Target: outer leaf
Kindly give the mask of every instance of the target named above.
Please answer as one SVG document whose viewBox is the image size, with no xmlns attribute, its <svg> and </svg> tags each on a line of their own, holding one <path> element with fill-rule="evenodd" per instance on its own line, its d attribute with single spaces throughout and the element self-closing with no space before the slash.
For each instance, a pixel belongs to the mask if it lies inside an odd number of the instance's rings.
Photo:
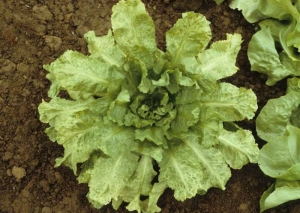
<svg viewBox="0 0 300 213">
<path fill-rule="evenodd" d="M 137 48 L 143 48 L 143 51 L 147 50 L 151 53 L 155 52 L 157 48 L 156 46 L 154 26 L 153 22 L 147 12 L 146 12 L 144 4 L 138 0 L 126 0 L 128 1 L 121 0 L 118 4 L 113 7 L 113 13 L 111 19 L 114 36 L 118 44 L 123 51 L 127 54 L 131 54 L 137 50 Z"/>
<path fill-rule="evenodd" d="M 248 22 L 253 23 L 263 19 L 266 17 L 259 9 L 258 11 L 259 5 L 260 7 L 261 0 L 254 0 L 250 1 L 244 0 L 233 0 L 230 4 L 230 8 L 235 9 L 242 10 L 242 13 L 245 18 Z"/>
<path fill-rule="evenodd" d="M 194 57 L 205 49 L 208 43 L 211 38 L 211 31 L 209 26 L 209 22 L 207 21 L 203 15 L 190 12 L 188 13 L 184 13 L 182 19 L 178 20 L 176 24 L 167 32 L 166 37 L 167 47 L 167 51 L 171 56 L 172 60 L 171 61 L 171 67 L 181 63 L 185 58 Z"/>
<path fill-rule="evenodd" d="M 135 152 L 140 153 L 138 154 L 149 156 L 158 162 L 160 162 L 162 159 L 162 157 L 164 150 L 161 146 L 157 146 L 153 143 L 146 140 L 145 140 L 141 142 L 143 143 L 138 143 L 138 147 L 134 147 L 132 151 Z"/>
<path fill-rule="evenodd" d="M 199 143 L 199 138 L 194 134 L 188 133 L 184 133 L 181 137 L 186 145 L 191 149 L 193 155 L 195 155 L 201 167 L 204 172 L 204 176 L 206 180 L 203 182 L 205 191 L 212 187 L 217 187 L 225 190 L 225 185 L 228 179 L 230 178 L 231 174 L 229 167 L 226 164 L 223 159 L 222 153 L 216 149 L 209 147 L 211 148 L 202 147 Z"/>
<path fill-rule="evenodd" d="M 286 130 L 286 126 L 290 124 L 290 119 L 293 110 L 297 108 L 300 103 L 300 98 L 299 93 L 291 92 L 286 95 L 276 99 L 269 100 L 258 116 L 256 122 L 256 127 L 258 135 L 263 139 L 267 141 L 271 141 L 272 139 L 284 134 Z"/>
<path fill-rule="evenodd" d="M 275 43 L 272 37 L 270 30 L 268 28 L 264 28 L 258 32 L 254 35 L 249 43 L 248 54 L 251 65 L 251 70 L 260 71 L 258 72 L 264 73 L 268 75 L 268 79 L 266 83 L 268 85 L 274 85 L 278 81 L 291 74 L 289 70 L 280 62 L 279 56 L 275 47 Z"/>
<path fill-rule="evenodd" d="M 278 81 L 290 75 L 297 76 L 299 75 L 299 71 L 295 68 L 300 60 L 299 53 L 300 46 L 299 43 L 300 30 L 299 26 L 300 14 L 297 8 L 300 4 L 290 0 L 285 1 L 271 0 L 258 0 L 254 1 L 240 0 L 236 0 L 231 3 L 231 7 L 241 9 L 246 19 L 250 22 L 254 22 L 262 20 L 259 24 L 261 30 L 255 34 L 249 44 L 248 54 L 251 65 L 251 70 L 252 70 L 264 73 L 268 75 L 267 85 L 273 85 Z"/>
<path fill-rule="evenodd" d="M 98 100 L 94 101 L 87 101 L 75 104 L 74 101 L 63 100 L 58 98 L 53 98 L 50 103 L 43 102 L 39 107 L 40 119 L 44 122 L 49 122 L 52 126 L 47 129 L 47 133 L 53 141 L 57 140 L 65 149 L 64 157 L 56 159 L 56 167 L 63 163 L 73 169 L 74 173 L 77 174 L 77 163 L 82 163 L 88 159 L 93 150 L 98 149 L 99 143 L 98 137 L 100 128 L 103 124 L 102 119 L 96 116 L 97 112 L 88 111 L 96 106 L 101 110 L 101 105 Z M 105 109 L 108 106 L 104 106 Z"/>
<path fill-rule="evenodd" d="M 99 137 L 98 136 L 99 144 L 98 146 L 106 155 L 111 156 L 118 156 L 123 153 L 123 152 L 128 151 L 128 152 L 137 147 L 137 145 L 134 141 L 134 129 L 130 127 L 124 127 L 116 125 L 114 123 L 105 120 L 103 124 L 100 126 L 98 131 Z"/>
<path fill-rule="evenodd" d="M 253 163 L 257 163 L 258 158 L 259 154 L 259 150 L 258 146 L 254 142 L 256 141 L 255 140 L 250 131 L 240 129 L 235 132 L 231 132 L 229 131 L 223 130 L 220 136 L 219 137 L 219 143 L 217 146 L 218 148 L 222 153 L 225 157 L 226 161 L 230 166 L 231 167 L 235 169 L 239 169 L 243 166 L 250 162 Z"/>
<path fill-rule="evenodd" d="M 244 16 L 248 22 L 253 23 L 259 21 L 268 17 L 274 18 L 280 20 L 289 20 L 291 14 L 296 20 L 299 16 L 297 11 L 295 7 L 293 7 L 292 2 L 291 0 L 284 1 L 272 0 L 255 0 L 251 1 L 243 0 L 233 0 L 233 2 L 229 5 L 233 9 L 237 9 L 242 10 L 242 12 Z"/>
<path fill-rule="evenodd" d="M 233 85 L 226 83 L 221 83 L 211 91 L 203 95 L 200 102 L 202 107 L 201 112 L 205 117 L 209 116 L 213 118 L 217 118 L 223 121 L 235 121 L 242 120 L 246 118 L 250 119 L 254 116 L 253 112 L 257 110 L 256 98 L 255 94 L 251 90 L 247 90 L 244 88 L 238 88 Z"/>
<path fill-rule="evenodd" d="M 84 37 L 88 44 L 88 49 L 91 54 L 92 57 L 95 57 L 101 59 L 107 64 L 111 66 L 115 66 L 120 67 L 124 64 L 125 60 L 125 56 L 123 52 L 120 50 L 119 46 L 115 44 L 115 40 L 112 34 L 111 30 L 109 30 L 107 35 L 100 37 L 96 37 L 96 36 L 94 31 L 90 31 L 85 34 Z"/>
<path fill-rule="evenodd" d="M 274 138 L 261 149 L 259 160 L 259 165 L 262 171 L 269 176 L 275 178 L 279 178 L 291 181 L 300 180 L 300 157 L 299 153 L 300 147 L 300 129 L 289 125 L 287 127 L 287 131 L 286 135 L 282 135 Z"/>
<path fill-rule="evenodd" d="M 140 197 L 144 195 L 145 196 L 149 195 L 150 191 L 152 190 L 152 186 L 151 182 L 154 177 L 156 173 L 153 168 L 152 162 L 152 158 L 148 156 L 144 155 L 140 160 L 137 168 L 133 176 L 129 180 L 127 185 L 122 192 L 122 197 L 124 201 L 129 202 L 129 204 L 126 208 L 130 211 L 132 211 L 137 210 L 138 212 L 145 211 L 147 208 L 148 200 L 142 201 L 141 202 Z"/>
<path fill-rule="evenodd" d="M 78 91 L 86 93 L 91 93 L 98 96 L 102 96 L 108 87 L 110 78 L 109 67 L 104 63 L 96 59 L 89 58 L 81 53 L 71 51 L 67 51 L 56 61 L 50 64 L 43 67 L 51 73 L 47 76 L 53 83 L 49 91 L 49 96 L 54 97 L 58 94 L 60 89 Z M 98 68 L 101 67 L 101 69 Z"/>
<path fill-rule="evenodd" d="M 99 208 L 109 203 L 113 199 L 117 200 L 122 191 L 128 182 L 129 178 L 133 175 L 138 163 L 138 156 L 130 153 L 125 150 L 121 155 L 108 158 L 104 158 L 100 157 L 96 162 L 93 169 L 91 171 L 91 177 L 89 181 L 89 190 L 88 197 L 90 202 L 97 208 Z"/>
<path fill-rule="evenodd" d="M 172 148 L 165 152 L 162 162 L 159 163 L 161 170 L 159 177 L 159 181 L 166 182 L 168 186 L 175 191 L 174 197 L 179 200 L 184 200 L 192 197 L 197 193 L 205 193 L 208 188 L 215 186 L 225 189 L 225 184 L 230 175 L 230 171 L 222 159 L 219 152 L 212 148 L 205 148 L 198 144 L 198 137 L 192 134 L 186 134 L 188 135 L 183 135 L 185 144 L 177 145 L 173 144 Z M 220 156 L 218 157 L 211 157 L 213 156 Z"/>
<path fill-rule="evenodd" d="M 289 201 L 293 200 L 300 199 L 300 181 L 295 181 L 291 182 L 278 179 L 274 187 L 274 183 L 268 190 L 264 192 L 260 201 L 260 208 L 261 212 L 265 211 L 266 210 L 277 206 Z"/>
<path fill-rule="evenodd" d="M 214 81 L 233 75 L 239 69 L 235 65 L 235 60 L 240 49 L 240 45 L 242 41 L 241 39 L 241 35 L 237 34 L 232 35 L 227 33 L 227 40 L 222 41 L 218 41 L 212 44 L 209 49 L 202 52 L 198 55 L 198 62 L 199 64 L 196 72 L 199 76 L 201 78 L 209 79 Z"/>
<path fill-rule="evenodd" d="M 152 190 L 149 195 L 149 200 L 148 207 L 146 212 L 160 212 L 161 209 L 157 206 L 157 203 L 159 198 L 163 193 L 167 186 L 166 182 L 164 182 L 160 181 L 160 182 L 154 184 Z"/>
<path fill-rule="evenodd" d="M 277 178 L 275 186 L 270 187 L 263 195 L 260 202 L 261 207 L 261 211 L 271 208 L 291 200 L 299 199 L 300 179 L 300 157 L 299 152 L 300 148 L 299 109 L 300 100 L 299 91 L 300 82 L 298 78 L 288 79 L 288 92 L 286 95 L 276 99 L 270 100 L 262 110 L 257 119 L 257 132 L 259 136 L 268 142 L 261 150 L 258 162 L 260 167 L 264 173 L 272 177 Z"/>
<path fill-rule="evenodd" d="M 183 145 L 176 148 L 167 150 L 164 154 L 163 159 L 159 164 L 161 171 L 159 177 L 159 182 L 166 182 L 169 187 L 175 191 L 174 195 L 177 200 L 182 201 L 189 198 L 194 197 L 198 191 L 202 190 L 203 191 L 205 187 L 203 185 L 203 175 L 204 177 L 203 170 L 199 169 L 199 165 L 197 162 L 196 156 L 192 155 L 191 150 L 187 147 Z"/>
</svg>

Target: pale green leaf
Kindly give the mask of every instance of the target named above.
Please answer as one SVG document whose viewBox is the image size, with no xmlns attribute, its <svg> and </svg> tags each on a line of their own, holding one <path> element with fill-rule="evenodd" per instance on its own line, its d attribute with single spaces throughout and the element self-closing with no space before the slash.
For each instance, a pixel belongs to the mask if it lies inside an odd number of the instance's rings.
<svg viewBox="0 0 300 213">
<path fill-rule="evenodd" d="M 105 120 L 104 119 L 104 123 L 100 126 L 97 128 L 99 128 L 98 132 L 99 138 L 98 137 L 99 143 L 98 148 L 106 154 L 106 155 L 111 156 L 117 156 L 121 154 L 126 151 L 130 151 L 137 147 L 137 145 L 134 141 L 134 129 L 130 127 L 119 126 L 116 124 L 112 122 Z"/>
<path fill-rule="evenodd" d="M 287 93 L 291 92 L 295 92 L 300 93 L 300 79 L 295 77 L 293 78 L 288 78 L 287 81 L 288 88 L 287 89 Z"/>
<path fill-rule="evenodd" d="M 294 180 L 300 180 L 300 157 L 299 153 L 300 147 L 300 129 L 296 127 L 288 125 L 287 128 L 287 133 L 271 139 L 261 150 L 259 158 L 259 165 L 262 171 L 269 176 L 276 178 L 284 179 L 289 181 Z"/>
<path fill-rule="evenodd" d="M 128 0 L 126 1 L 122 0 L 113 7 L 113 13 L 111 19 L 114 36 L 117 43 L 120 48 L 127 54 L 132 54 L 132 51 L 137 51 L 138 48 L 142 48 L 144 50 L 148 50 L 153 55 L 157 48 L 156 45 L 155 36 L 154 25 L 152 20 L 146 11 L 144 5 L 141 1 L 137 0 Z"/>
<path fill-rule="evenodd" d="M 96 36 L 94 31 L 90 31 L 85 34 L 84 37 L 88 44 L 88 49 L 91 54 L 91 56 L 97 58 L 101 59 L 107 64 L 111 66 L 121 67 L 124 63 L 125 61 L 125 57 L 124 53 L 120 50 L 119 46 L 115 44 L 115 40 L 112 34 L 111 30 L 109 30 L 107 35 L 100 37 Z"/>
<path fill-rule="evenodd" d="M 250 131 L 241 129 L 236 130 L 238 131 L 231 131 L 223 130 L 220 135 L 218 139 L 219 139 L 219 143 L 216 147 L 220 150 L 225 157 L 226 162 L 233 168 L 235 169 L 239 169 L 250 162 L 253 163 L 257 163 L 258 158 L 259 154 L 259 149 L 257 145 L 253 136 Z"/>
<path fill-rule="evenodd" d="M 242 13 L 245 18 L 248 22 L 253 23 L 265 18 L 266 16 L 259 10 L 258 9 L 260 5 L 261 1 L 262 0 L 250 0 L 252 1 L 246 0 L 233 0 L 230 4 L 230 8 L 235 9 L 242 10 Z"/>
<path fill-rule="evenodd" d="M 261 111 L 256 120 L 256 127 L 258 136 L 264 140 L 269 141 L 276 137 L 284 134 L 286 130 L 286 126 L 290 124 L 290 120 L 292 113 L 292 111 L 298 107 L 300 103 L 300 97 L 299 93 L 295 92 L 290 92 L 284 96 L 274 99 L 269 100 Z"/>
<path fill-rule="evenodd" d="M 45 69 L 51 73 L 47 77 L 53 82 L 53 86 L 50 87 L 49 94 L 50 97 L 54 97 L 58 94 L 60 90 L 71 90 L 78 91 L 86 93 L 90 93 L 97 96 L 102 96 L 106 91 L 109 85 L 110 80 L 115 77 L 119 79 L 118 74 L 115 76 L 111 76 L 110 69 L 108 65 L 95 58 L 91 58 L 80 53 L 72 51 L 66 51 L 60 58 L 53 62 L 49 65 L 44 65 Z"/>
<path fill-rule="evenodd" d="M 217 118 L 223 121 L 237 121 L 242 120 L 246 118 L 251 119 L 254 115 L 254 113 L 257 109 L 257 100 L 255 95 L 252 90 L 248 90 L 244 88 L 239 88 L 233 85 L 226 83 L 220 83 L 214 90 L 207 93 L 203 95 L 200 101 L 201 105 L 201 114 L 205 114 L 205 117 Z"/>
<path fill-rule="evenodd" d="M 249 60 L 251 64 L 251 70 L 260 72 L 268 75 L 268 79 L 266 83 L 268 85 L 274 85 L 278 81 L 289 75 L 290 71 L 282 64 L 279 58 L 279 55 L 275 47 L 275 43 L 272 37 L 270 30 L 268 28 L 264 28 L 255 34 L 254 34 L 250 42 L 249 41 L 248 54 Z"/>
<path fill-rule="evenodd" d="M 197 68 L 196 74 L 198 74 L 200 78 L 204 78 L 216 81 L 217 80 L 233 75 L 239 69 L 235 65 L 237 55 L 240 49 L 240 46 L 242 42 L 240 34 L 227 34 L 227 40 L 219 41 L 213 43 L 210 48 L 200 53 L 197 58 L 199 64 Z"/>
<path fill-rule="evenodd" d="M 125 202 L 129 202 L 128 206 L 126 207 L 129 211 L 133 211 L 136 210 L 139 212 L 146 210 L 147 206 L 148 200 L 142 201 L 140 199 L 141 196 L 148 196 L 152 189 L 152 185 L 151 183 L 156 173 L 153 168 L 153 159 L 149 156 L 145 155 L 141 157 L 141 158 L 133 176 L 129 179 L 128 183 L 124 189 L 122 191 L 122 195 L 121 193 L 122 198 Z"/>
<path fill-rule="evenodd" d="M 182 19 L 179 19 L 173 27 L 166 33 L 167 51 L 172 57 L 170 66 L 173 67 L 176 65 L 181 64 L 181 61 L 185 58 L 194 57 L 204 50 L 208 44 L 211 38 L 211 31 L 209 25 L 209 23 L 203 15 L 191 12 L 187 12 L 189 13 L 184 13 Z"/>
<path fill-rule="evenodd" d="M 126 91 L 125 89 L 121 91 L 115 100 L 111 102 L 109 109 L 107 113 L 108 119 L 118 123 L 119 125 L 123 125 L 124 123 L 124 117 L 126 114 L 127 113 L 130 100 L 130 96 L 127 90 Z"/>
<path fill-rule="evenodd" d="M 182 105 L 178 105 L 177 108 L 177 114 L 175 119 L 171 124 L 171 131 L 175 133 L 185 132 L 188 131 L 189 127 L 193 126 L 198 123 L 199 119 L 200 111 L 201 104 L 198 102 L 194 102 L 194 103 Z"/>
<path fill-rule="evenodd" d="M 165 151 L 162 161 L 159 164 L 160 167 L 159 182 L 166 182 L 169 187 L 174 190 L 174 196 L 177 200 L 182 201 L 195 196 L 199 190 L 205 190 L 206 186 L 203 185 L 204 179 L 204 173 L 201 169 L 200 165 L 197 161 L 197 157 L 194 155 L 189 147 L 183 144 L 176 146 L 174 145 Z"/>
<path fill-rule="evenodd" d="M 134 173 L 138 164 L 138 156 L 129 152 L 125 151 L 123 153 L 117 156 L 105 158 L 101 157 L 97 160 L 91 173 L 91 177 L 89 183 L 89 192 L 87 196 L 90 202 L 97 208 L 107 204 L 113 199 L 117 200 L 127 183 L 130 178 Z"/>
<path fill-rule="evenodd" d="M 137 147 L 134 147 L 132 150 L 132 151 L 140 154 L 140 155 L 144 155 L 149 156 L 158 162 L 159 162 L 162 160 L 162 156 L 164 151 L 164 148 L 160 146 L 158 146 L 152 142 L 145 140 L 141 143 L 136 141 L 136 143 L 138 143 Z"/>
<path fill-rule="evenodd" d="M 212 187 L 217 187 L 225 190 L 226 181 L 227 182 L 231 175 L 230 169 L 224 160 L 221 152 L 216 149 L 211 147 L 207 148 L 200 145 L 198 136 L 194 134 L 190 133 L 184 133 L 181 137 L 186 145 L 191 149 L 192 154 L 196 156 L 197 160 L 201 166 L 200 167 L 204 172 L 205 179 L 203 182 L 203 187 L 204 191 L 205 191 Z"/>
<path fill-rule="evenodd" d="M 277 206 L 289 201 L 294 200 L 300 199 L 300 181 L 286 181 L 278 179 L 275 184 L 274 184 L 266 191 L 264 193 L 261 198 L 260 203 L 260 211 L 262 212 L 266 210 Z"/>
<path fill-rule="evenodd" d="M 162 181 L 154 183 L 151 191 L 149 195 L 149 199 L 147 211 L 145 212 L 152 212 L 150 213 L 160 212 L 161 210 L 157 205 L 158 200 L 163 193 L 167 187 L 167 186 L 166 182 Z"/>
<path fill-rule="evenodd" d="M 183 200 L 195 196 L 196 193 L 204 193 L 211 187 L 218 187 L 225 190 L 225 184 L 230 176 L 231 175 L 230 170 L 223 159 L 222 154 L 217 150 L 213 148 L 205 148 L 199 144 L 199 140 L 197 135 L 189 133 L 184 133 L 181 137 L 184 143 L 179 145 L 173 144 L 164 154 L 163 160 L 159 163 L 160 169 L 159 181 L 166 182 L 168 186 L 174 190 L 174 195 L 177 200 Z"/>
<path fill-rule="evenodd" d="M 143 129 L 136 129 L 135 132 L 135 138 L 141 141 L 147 140 L 152 142 L 156 144 L 157 145 L 162 145 L 166 147 L 167 145 L 167 141 L 165 137 L 166 131 L 164 128 L 160 127 L 157 127 L 153 126 L 155 127 L 150 127 Z"/>
<path fill-rule="evenodd" d="M 272 18 L 280 20 L 290 20 L 291 16 L 296 19 L 299 17 L 298 13 L 296 9 L 292 4 L 293 3 L 289 0 L 285 1 L 271 0 L 254 0 L 250 1 L 246 0 L 233 0 L 229 6 L 233 9 L 237 9 L 242 10 L 242 12 L 245 18 L 248 22 L 253 23 L 262 20 L 266 18 Z"/>
<path fill-rule="evenodd" d="M 204 114 L 201 113 L 202 116 L 201 117 L 199 124 L 194 127 L 192 129 L 200 135 L 201 135 L 201 144 L 206 147 L 210 147 L 216 145 L 218 142 L 218 137 L 223 128 L 223 122 L 218 119 L 212 118 L 210 115 L 206 116 L 204 112 Z"/>
</svg>

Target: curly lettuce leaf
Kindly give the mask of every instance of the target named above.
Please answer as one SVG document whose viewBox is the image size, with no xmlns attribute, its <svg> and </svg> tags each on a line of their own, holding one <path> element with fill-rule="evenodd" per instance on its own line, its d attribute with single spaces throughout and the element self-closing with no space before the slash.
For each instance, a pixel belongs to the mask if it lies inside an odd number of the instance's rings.
<svg viewBox="0 0 300 213">
<path fill-rule="evenodd" d="M 52 83 L 49 93 L 50 101 L 41 103 L 39 110 L 41 121 L 50 125 L 46 132 L 52 141 L 56 141 L 65 148 L 64 156 L 56 159 L 56 166 L 65 165 L 69 167 L 77 174 L 77 166 L 82 165 L 78 178 L 79 182 L 88 184 L 89 188 L 88 199 L 97 209 L 111 202 L 115 210 L 124 202 L 128 203 L 127 210 L 152 213 L 161 211 L 156 202 L 167 187 L 173 189 L 175 198 L 182 201 L 198 194 L 205 194 L 210 187 L 217 187 L 223 189 L 231 175 L 230 168 L 240 168 L 249 162 L 256 163 L 258 156 L 258 148 L 250 132 L 241 128 L 233 122 L 252 118 L 257 108 L 255 93 L 250 90 L 236 87 L 228 83 L 220 83 L 220 79 L 233 75 L 239 69 L 234 65 L 242 40 L 239 34 L 228 35 L 226 40 L 214 42 L 207 48 L 212 36 L 209 23 L 203 15 L 192 12 L 184 13 L 174 26 L 166 34 L 167 48 L 165 53 L 156 47 L 154 25 L 144 6 L 140 0 L 122 0 L 113 8 L 112 27 L 105 36 L 97 37 L 94 32 L 88 32 L 85 36 L 88 46 L 89 56 L 69 50 L 58 59 L 45 67 L 50 73 L 46 76 Z"/>
<path fill-rule="evenodd" d="M 199 78 L 204 78 L 209 79 L 214 81 L 233 75 L 239 69 L 235 65 L 235 59 L 240 49 L 238 44 L 242 44 L 241 35 L 237 34 L 227 34 L 227 39 L 222 41 L 217 41 L 212 44 L 209 49 L 205 50 L 199 54 L 197 58 L 198 62 L 198 66 L 196 68 L 196 72 L 199 76 Z M 211 72 L 212 69 L 215 72 Z"/>
</svg>

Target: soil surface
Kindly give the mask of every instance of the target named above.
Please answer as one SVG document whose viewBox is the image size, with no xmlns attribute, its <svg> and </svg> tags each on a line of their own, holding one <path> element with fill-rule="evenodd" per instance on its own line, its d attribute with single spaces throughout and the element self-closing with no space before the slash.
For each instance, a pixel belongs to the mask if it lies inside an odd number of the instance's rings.
<svg viewBox="0 0 300 213">
<path fill-rule="evenodd" d="M 75 176 L 69 168 L 64 167 L 54 168 L 55 159 L 63 154 L 63 148 L 50 141 L 44 131 L 47 126 L 40 122 L 37 108 L 43 99 L 47 99 L 47 93 L 50 83 L 44 76 L 48 73 L 41 67 L 53 61 L 68 49 L 87 53 L 87 47 L 83 37 L 84 33 L 90 30 L 95 30 L 97 35 L 105 35 L 111 26 L 110 21 L 111 7 L 119 1 L 115 0 L 0 0 L 0 7 L 0 160 L 0 213 L 95 213 L 128 212 L 123 204 L 117 212 L 109 205 L 99 210 L 93 208 L 86 198 L 88 187 L 84 184 L 78 184 Z M 271 87 L 265 85 L 266 76 L 255 72 L 251 72 L 246 53 L 248 43 L 255 30 L 255 26 L 248 24 L 243 18 L 240 12 L 231 10 L 226 1 L 218 7 L 212 0 L 144 0 L 147 9 L 154 21 L 156 28 L 157 43 L 160 49 L 165 49 L 165 32 L 181 17 L 181 13 L 192 10 L 204 14 L 211 23 L 213 34 L 213 40 L 225 39 L 227 33 L 241 33 L 244 41 L 237 60 L 237 65 L 241 70 L 232 77 L 223 80 L 241 87 L 252 88 L 258 97 L 259 111 L 270 98 L 279 97 L 285 93 L 286 84 L 284 80 Z M 210 189 L 205 196 L 197 196 L 184 202 L 174 200 L 172 190 L 166 190 L 158 202 L 164 213 L 259 213 L 259 200 L 263 192 L 272 184 L 273 180 L 265 176 L 256 164 L 250 164 L 239 170 L 233 170 L 225 191 L 218 189 Z M 268 211 L 265 213 L 300 213 L 300 201 L 293 201 Z M 252 130 L 260 147 L 265 143 L 256 137 L 254 120 L 238 123 L 245 128 Z"/>
</svg>

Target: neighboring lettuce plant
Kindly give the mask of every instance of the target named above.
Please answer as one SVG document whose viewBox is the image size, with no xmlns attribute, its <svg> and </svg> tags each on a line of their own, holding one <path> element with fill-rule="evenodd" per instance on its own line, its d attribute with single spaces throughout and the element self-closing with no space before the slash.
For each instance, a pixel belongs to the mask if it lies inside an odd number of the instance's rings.
<svg viewBox="0 0 300 213">
<path fill-rule="evenodd" d="M 288 79 L 288 85 L 287 94 L 279 98 L 269 100 L 265 107 L 261 111 L 256 121 L 257 127 L 257 134 L 263 139 L 268 142 L 261 150 L 259 161 L 259 165 L 263 172 L 269 176 L 276 178 L 276 181 L 263 195 L 260 202 L 261 211 L 274 207 L 291 200 L 300 199 L 300 79 L 296 78 Z"/>
<path fill-rule="evenodd" d="M 77 174 L 77 165 L 81 165 L 78 181 L 82 183 L 88 183 L 89 188 L 88 199 L 97 209 L 111 202 L 116 210 L 123 201 L 128 202 L 127 209 L 131 211 L 146 212 L 160 212 L 157 201 L 167 187 L 173 188 L 175 198 L 181 201 L 199 194 L 205 194 L 210 187 L 225 189 L 225 185 L 231 174 L 230 168 L 238 169 L 249 162 L 256 163 L 259 153 L 258 148 L 250 131 L 242 129 L 232 122 L 252 118 L 257 109 L 256 96 L 251 90 L 240 88 L 219 80 L 236 73 L 235 59 L 242 43 L 240 34 L 227 35 L 227 39 L 210 44 L 210 49 L 205 50 L 211 38 L 209 23 L 203 15 L 191 12 L 185 13 L 166 34 L 166 53 L 156 47 L 154 25 L 140 0 L 122 0 L 114 6 L 111 20 L 113 32 L 109 30 L 107 35 L 97 38 L 94 32 L 88 32 L 85 36 L 90 54 L 88 56 L 74 51 L 66 51 L 57 61 L 43 67 L 50 72 L 47 77 L 52 83 L 49 92 L 50 102 L 43 101 L 39 107 L 40 120 L 51 125 L 46 131 L 52 141 L 56 141 L 64 147 L 64 156 L 56 160 L 56 166 L 65 165 L 69 167 Z M 70 97 L 65 99 L 61 96 L 60 91 L 66 91 Z"/>
<path fill-rule="evenodd" d="M 251 65 L 251 70 L 260 72 L 268 75 L 267 85 L 273 85 L 278 81 L 288 76 L 300 76 L 300 49 L 300 0 L 234 0 L 230 5 L 231 8 L 241 10 L 246 20 L 252 23 L 260 21 L 259 24 L 260 29 L 252 38 L 249 44 L 248 55 Z"/>
</svg>

